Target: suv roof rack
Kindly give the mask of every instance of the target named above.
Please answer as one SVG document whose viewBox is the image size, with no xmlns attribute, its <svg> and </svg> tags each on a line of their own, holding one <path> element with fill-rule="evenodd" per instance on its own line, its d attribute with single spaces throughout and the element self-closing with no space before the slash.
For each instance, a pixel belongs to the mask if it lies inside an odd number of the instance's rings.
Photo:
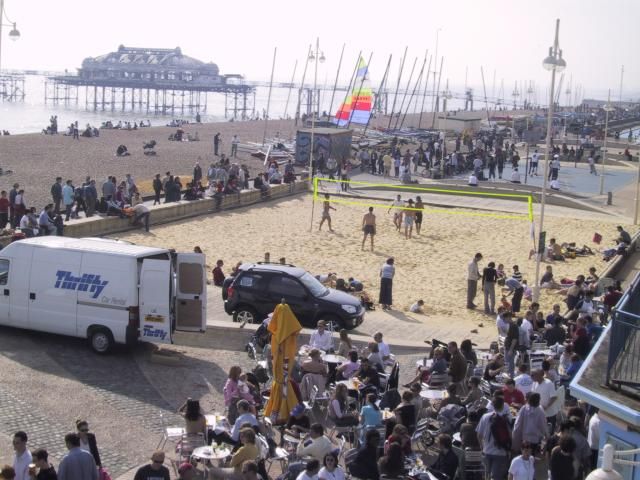
<svg viewBox="0 0 640 480">
<path fill-rule="evenodd" d="M 296 268 L 296 266 L 292 264 L 276 262 L 267 262 L 261 261 L 259 262 L 255 262 L 256 265 L 276 265 L 288 267 L 292 267 Z"/>
</svg>

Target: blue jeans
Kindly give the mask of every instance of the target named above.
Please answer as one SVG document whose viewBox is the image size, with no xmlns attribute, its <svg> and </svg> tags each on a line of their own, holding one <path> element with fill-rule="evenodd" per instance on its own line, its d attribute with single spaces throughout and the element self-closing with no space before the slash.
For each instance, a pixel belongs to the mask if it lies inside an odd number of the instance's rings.
<svg viewBox="0 0 640 480">
<path fill-rule="evenodd" d="M 514 377 L 515 367 L 515 358 L 517 351 L 516 353 L 515 349 L 511 352 L 505 349 L 505 361 L 507 365 L 509 376 L 513 378 Z"/>
<path fill-rule="evenodd" d="M 485 454 L 484 457 L 485 468 L 486 474 L 486 478 L 490 480 L 505 480 L 507 477 L 509 465 L 509 457 L 506 455 L 493 455 Z"/>
</svg>

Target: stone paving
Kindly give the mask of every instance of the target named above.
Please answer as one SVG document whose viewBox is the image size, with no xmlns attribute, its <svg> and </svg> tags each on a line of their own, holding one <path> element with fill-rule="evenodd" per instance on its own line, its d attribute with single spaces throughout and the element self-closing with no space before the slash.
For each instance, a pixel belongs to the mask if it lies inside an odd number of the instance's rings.
<svg viewBox="0 0 640 480">
<path fill-rule="evenodd" d="M 50 452 L 52 464 L 57 465 L 66 452 L 63 435 L 71 431 L 77 418 L 86 418 L 97 438 L 103 463 L 115 480 L 133 478 L 136 468 L 146 462 L 160 439 L 163 427 L 162 414 L 167 424 L 182 425 L 183 420 L 175 412 L 187 397 L 199 398 L 205 411 L 223 411 L 222 389 L 230 366 L 239 365 L 246 370 L 255 365 L 244 352 L 225 350 L 224 338 L 220 338 L 220 348 L 199 348 L 174 345 L 163 347 L 163 352 L 174 359 L 172 366 L 152 360 L 152 347 L 143 345 L 130 349 L 120 348 L 110 355 L 98 356 L 91 352 L 85 341 L 6 328 L 0 328 L 0 447 L 0 463 L 12 463 L 11 437 L 16 430 L 25 430 L 29 436 L 29 449 L 45 448 Z M 403 383 L 415 373 L 415 363 L 422 355 L 400 356 Z M 167 444 L 168 458 L 172 458 L 173 445 Z"/>
</svg>

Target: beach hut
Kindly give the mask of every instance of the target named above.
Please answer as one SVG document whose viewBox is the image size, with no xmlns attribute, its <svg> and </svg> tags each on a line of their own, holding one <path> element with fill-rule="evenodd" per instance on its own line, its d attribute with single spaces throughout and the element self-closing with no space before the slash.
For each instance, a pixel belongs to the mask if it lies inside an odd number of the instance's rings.
<svg viewBox="0 0 640 480">
<path fill-rule="evenodd" d="M 322 127 L 314 129 L 313 142 L 313 148 L 314 158 L 317 159 L 322 155 L 326 159 L 333 158 L 339 162 L 351 158 L 352 130 L 339 128 L 326 128 Z M 311 129 L 307 128 L 297 130 L 296 141 L 295 162 L 299 165 L 308 165 L 311 145 Z"/>
<path fill-rule="evenodd" d="M 299 322 L 289 306 L 283 302 L 276 306 L 268 328 L 272 335 L 271 343 L 273 364 L 273 371 L 274 377 L 269 399 L 265 408 L 265 416 L 270 416 L 274 424 L 286 422 L 293 407 L 300 403 L 298 392 L 291 379 L 290 374 L 293 367 L 297 348 L 297 337 L 302 328 Z"/>
</svg>

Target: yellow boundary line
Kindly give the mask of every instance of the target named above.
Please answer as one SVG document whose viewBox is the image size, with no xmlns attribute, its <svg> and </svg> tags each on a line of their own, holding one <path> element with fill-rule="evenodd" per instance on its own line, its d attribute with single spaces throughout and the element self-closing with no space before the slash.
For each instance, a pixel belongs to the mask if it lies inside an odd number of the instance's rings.
<svg viewBox="0 0 640 480">
<path fill-rule="evenodd" d="M 534 222 L 533 211 L 533 196 L 522 194 L 505 194 L 485 192 L 477 192 L 427 187 L 418 187 L 402 185 L 397 185 L 385 183 L 376 183 L 353 181 L 349 181 L 350 184 L 365 185 L 373 187 L 381 187 L 405 190 L 421 191 L 439 193 L 445 193 L 487 197 L 508 198 L 518 198 L 527 200 L 528 214 L 529 221 Z M 488 217 L 503 219 L 522 219 L 523 214 L 515 215 L 458 211 L 451 211 L 447 209 L 423 209 L 422 211 L 430 213 L 444 213 L 458 215 Z M 335 197 L 331 199 L 332 203 L 359 206 L 374 206 L 388 208 L 409 209 L 405 207 L 395 207 L 380 203 L 369 203 L 347 200 L 342 200 Z M 318 184 L 320 181 L 336 183 L 343 183 L 342 180 L 314 177 L 313 182 L 313 201 L 317 201 L 319 196 Z M 456 208 L 473 208 L 471 207 L 453 207 Z"/>
</svg>

